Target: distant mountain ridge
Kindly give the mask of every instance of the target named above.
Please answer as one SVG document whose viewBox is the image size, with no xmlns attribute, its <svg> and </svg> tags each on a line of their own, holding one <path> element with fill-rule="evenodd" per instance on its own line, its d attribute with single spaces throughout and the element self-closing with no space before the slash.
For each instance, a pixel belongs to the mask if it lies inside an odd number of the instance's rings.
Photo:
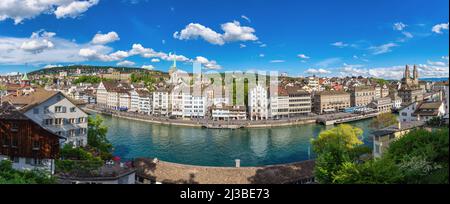
<svg viewBox="0 0 450 204">
<path fill-rule="evenodd" d="M 70 73 L 74 73 L 78 69 L 79 69 L 84 73 L 88 72 L 89 73 L 95 73 L 93 72 L 102 73 L 106 73 L 108 69 L 114 69 L 114 71 L 119 71 L 122 73 L 129 73 L 145 71 L 154 72 L 164 73 L 164 72 L 152 70 L 147 70 L 142 68 L 130 67 L 124 67 L 102 66 L 80 65 L 72 65 L 70 66 L 63 66 L 59 67 L 45 68 L 34 71 L 28 73 L 29 75 L 40 74 L 57 74 L 57 73 L 66 71 Z"/>
<path fill-rule="evenodd" d="M 446 77 L 442 78 L 420 78 L 421 81 L 426 81 L 435 82 L 444 81 L 448 81 L 449 79 L 448 77 L 444 78 Z"/>
</svg>

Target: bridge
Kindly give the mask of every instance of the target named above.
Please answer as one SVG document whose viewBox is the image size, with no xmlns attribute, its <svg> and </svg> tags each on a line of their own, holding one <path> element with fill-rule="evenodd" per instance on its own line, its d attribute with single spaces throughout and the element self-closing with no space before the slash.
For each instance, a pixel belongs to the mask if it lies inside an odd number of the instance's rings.
<svg viewBox="0 0 450 204">
<path fill-rule="evenodd" d="M 339 118 L 331 118 L 322 117 L 317 119 L 317 123 L 323 124 L 327 126 L 330 125 L 332 125 L 346 123 L 361 120 L 372 118 L 377 116 L 381 113 L 376 112 L 378 113 L 365 114 L 363 115 L 357 115 L 353 114 L 350 116 Z"/>
</svg>

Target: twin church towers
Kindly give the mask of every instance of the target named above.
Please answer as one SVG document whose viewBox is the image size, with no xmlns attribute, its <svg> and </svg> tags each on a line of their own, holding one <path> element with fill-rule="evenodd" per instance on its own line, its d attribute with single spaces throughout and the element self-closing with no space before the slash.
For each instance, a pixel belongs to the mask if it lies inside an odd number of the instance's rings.
<svg viewBox="0 0 450 204">
<path fill-rule="evenodd" d="M 419 86 L 419 76 L 418 69 L 416 65 L 414 65 L 413 70 L 413 77 L 411 78 L 410 68 L 409 65 L 406 65 L 406 68 L 404 74 L 404 78 L 402 80 L 402 84 L 410 87 L 417 86 Z"/>
</svg>

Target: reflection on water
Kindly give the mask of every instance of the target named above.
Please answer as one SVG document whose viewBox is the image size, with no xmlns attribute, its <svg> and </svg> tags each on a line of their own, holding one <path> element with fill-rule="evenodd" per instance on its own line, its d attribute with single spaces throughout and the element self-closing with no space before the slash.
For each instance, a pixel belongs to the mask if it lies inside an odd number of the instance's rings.
<svg viewBox="0 0 450 204">
<path fill-rule="evenodd" d="M 105 120 L 105 125 L 109 126 L 108 138 L 113 144 L 115 148 L 114 154 L 124 159 L 131 159 L 139 157 L 156 157 L 162 160 L 167 161 L 188 164 L 210 166 L 234 166 L 235 159 L 241 159 L 241 166 L 251 166 L 275 164 L 294 162 L 309 159 L 308 150 L 310 147 L 310 140 L 318 135 L 322 131 L 326 129 L 324 126 L 314 124 L 288 127 L 257 129 L 219 130 L 160 125 L 141 122 L 104 116 Z M 371 120 L 366 120 L 353 123 L 352 124 L 365 130 L 364 135 L 364 141 L 367 146 L 372 147 L 372 143 L 369 139 L 369 130 L 368 125 Z M 311 157 L 315 156 L 311 151 Z"/>
</svg>

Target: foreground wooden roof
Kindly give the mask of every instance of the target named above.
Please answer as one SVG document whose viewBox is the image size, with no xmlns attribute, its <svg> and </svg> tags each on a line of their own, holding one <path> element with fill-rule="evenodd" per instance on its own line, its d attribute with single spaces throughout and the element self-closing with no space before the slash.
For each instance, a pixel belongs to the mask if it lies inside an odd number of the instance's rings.
<svg viewBox="0 0 450 204">
<path fill-rule="evenodd" d="M 173 184 L 278 184 L 295 183 L 301 180 L 314 178 L 313 173 L 315 162 L 312 160 L 282 165 L 278 165 L 259 167 L 242 167 L 238 168 L 230 167 L 211 167 L 186 165 L 160 161 L 155 162 L 151 159 L 140 158 L 135 160 L 134 165 L 135 166 L 137 175 L 158 182 Z"/>
</svg>

